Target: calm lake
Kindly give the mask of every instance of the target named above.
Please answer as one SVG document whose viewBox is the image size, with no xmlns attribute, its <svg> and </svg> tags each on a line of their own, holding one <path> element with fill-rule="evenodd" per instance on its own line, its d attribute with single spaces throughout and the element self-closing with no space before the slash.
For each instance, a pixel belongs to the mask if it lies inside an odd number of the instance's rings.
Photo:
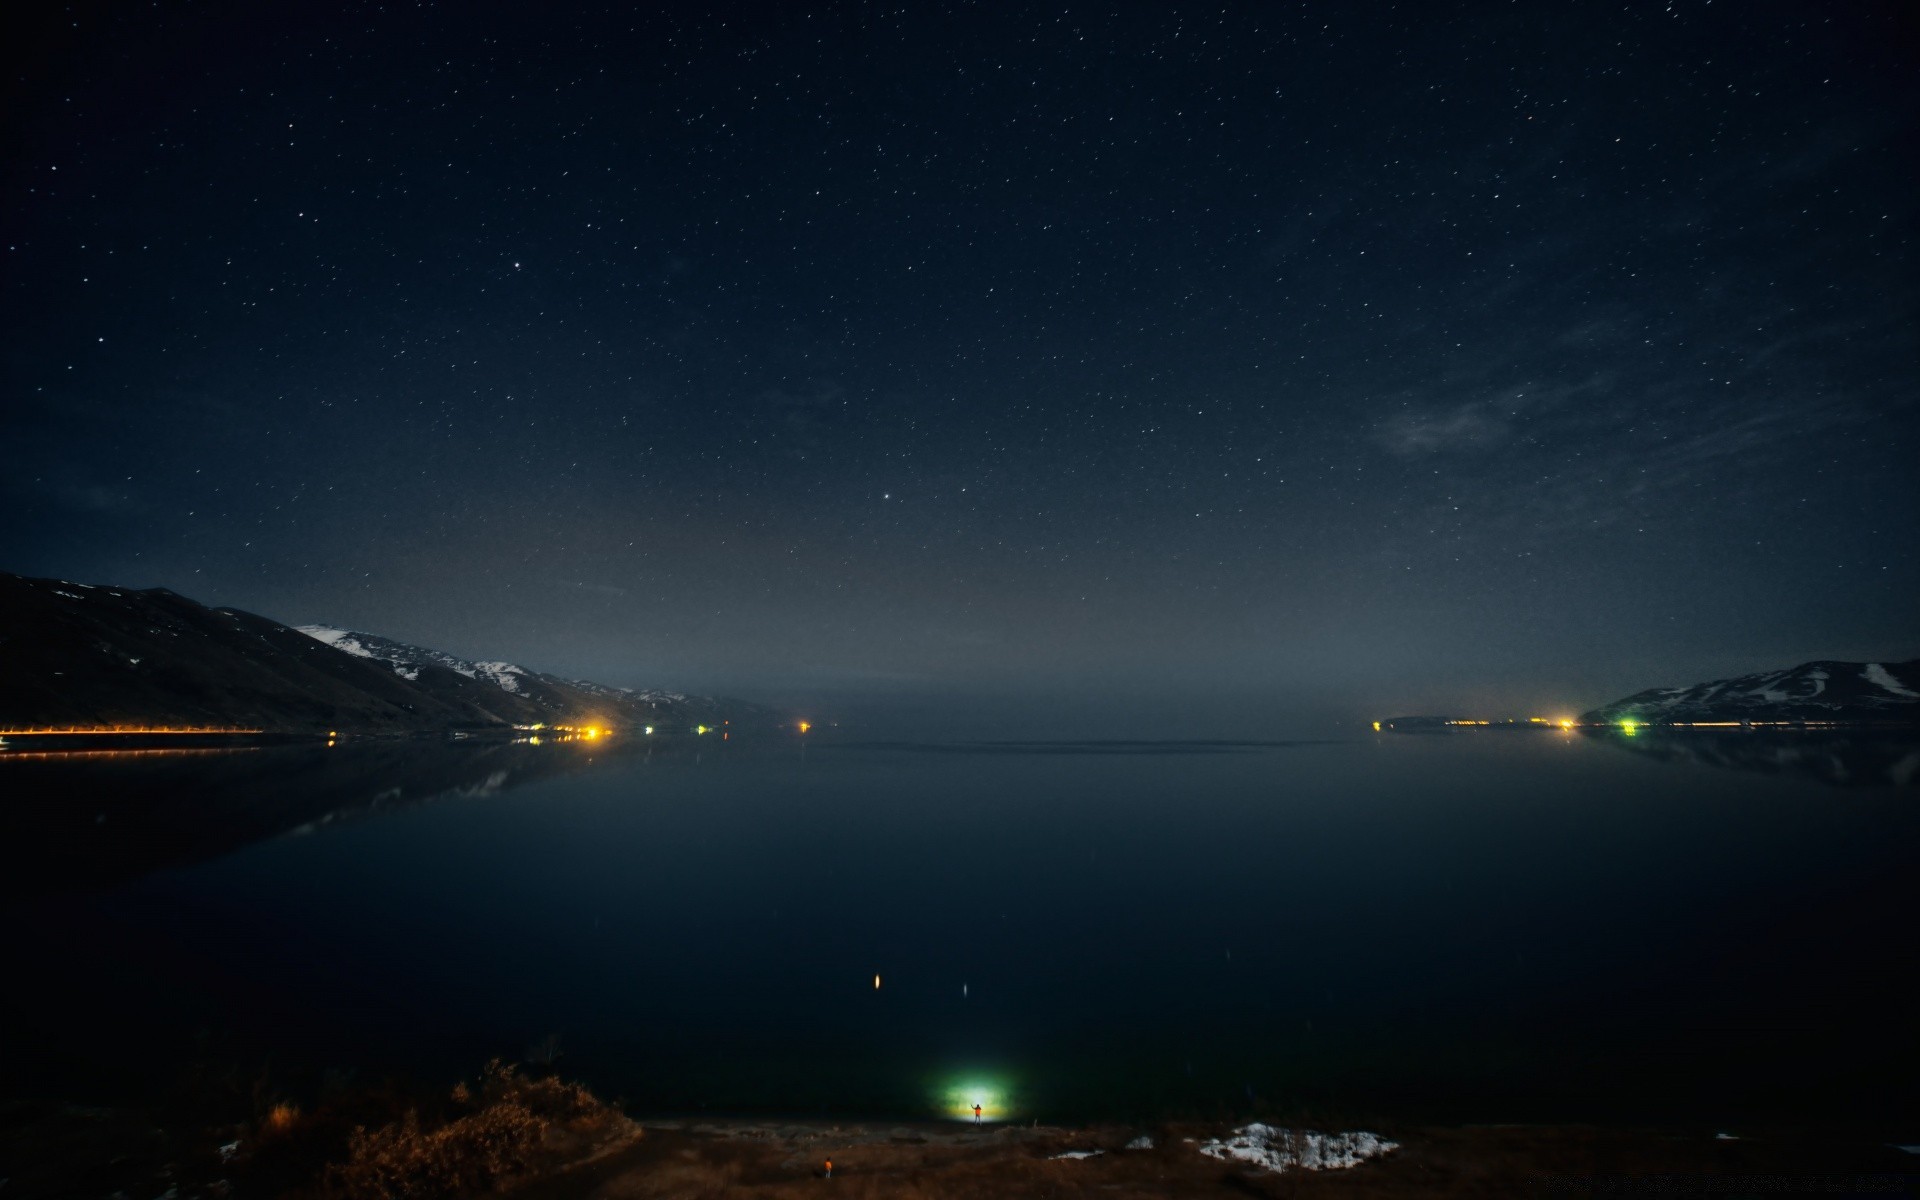
<svg viewBox="0 0 1920 1200">
<path fill-rule="evenodd" d="M 862 744 L 785 739 L 657 745 L 287 747 L 189 754 L 1 758 L 7 887 L 0 923 L 10 1086 L 94 1097 L 171 1079 L 193 1060 L 267 1064 L 284 1079 L 397 1070 L 451 1082 L 493 1057 L 546 1059 L 639 1111 L 934 1116 L 977 1094 L 1010 1119 L 1279 1112 L 1368 1120 L 1862 1121 L 1910 1130 L 1916 1114 L 1920 799 L 1912 744 L 1624 741 L 1555 731 L 1264 743 Z"/>
</svg>

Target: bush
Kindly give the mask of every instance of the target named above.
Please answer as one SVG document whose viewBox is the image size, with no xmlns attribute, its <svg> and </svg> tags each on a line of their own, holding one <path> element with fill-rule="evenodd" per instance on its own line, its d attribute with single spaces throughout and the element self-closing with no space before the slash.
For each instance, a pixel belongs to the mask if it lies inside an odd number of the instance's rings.
<svg viewBox="0 0 1920 1200">
<path fill-rule="evenodd" d="M 327 1169 L 327 1190 L 345 1200 L 428 1200 L 489 1190 L 527 1170 L 554 1123 L 581 1124 L 605 1115 L 604 1106 L 583 1087 L 553 1078 L 529 1079 L 496 1060 L 487 1065 L 476 1089 L 462 1082 L 451 1095 L 453 1115 L 434 1128 L 423 1127 L 416 1109 L 407 1111 L 399 1121 L 374 1129 L 356 1127 L 349 1136 L 346 1160 Z"/>
</svg>

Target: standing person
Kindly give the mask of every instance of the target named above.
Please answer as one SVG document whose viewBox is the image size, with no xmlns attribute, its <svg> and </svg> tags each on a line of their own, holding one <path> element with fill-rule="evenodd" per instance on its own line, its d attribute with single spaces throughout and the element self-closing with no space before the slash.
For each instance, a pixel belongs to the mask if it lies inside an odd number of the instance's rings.
<svg viewBox="0 0 1920 1200">
<path fill-rule="evenodd" d="M 973 1107 L 973 1118 L 975 1123 L 981 1123 L 982 1119 L 982 1106 L 976 1102 Z"/>
<path fill-rule="evenodd" d="M 824 1169 L 824 1177 L 830 1179 L 832 1175 L 833 1166 L 830 1158 L 825 1160 Z"/>
</svg>

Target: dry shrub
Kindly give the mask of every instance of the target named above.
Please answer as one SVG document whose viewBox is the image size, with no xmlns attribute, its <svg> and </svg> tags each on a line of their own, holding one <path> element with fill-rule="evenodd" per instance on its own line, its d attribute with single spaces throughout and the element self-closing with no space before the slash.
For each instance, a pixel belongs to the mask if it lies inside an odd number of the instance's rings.
<svg viewBox="0 0 1920 1200">
<path fill-rule="evenodd" d="M 436 1127 L 424 1128 L 416 1110 L 408 1110 L 400 1120 L 375 1129 L 356 1127 L 349 1136 L 346 1162 L 333 1164 L 327 1171 L 327 1190 L 346 1200 L 429 1200 L 490 1190 L 530 1168 L 553 1123 L 580 1124 L 604 1115 L 605 1107 L 583 1087 L 552 1078 L 530 1079 L 496 1060 L 487 1065 L 476 1088 L 460 1083 L 451 1094 L 452 1114 Z"/>
<path fill-rule="evenodd" d="M 518 1104 L 536 1116 L 551 1121 L 575 1121 L 602 1116 L 606 1111 L 605 1106 L 582 1085 L 564 1082 L 555 1076 L 532 1078 L 520 1075 L 515 1067 L 495 1059 L 483 1069 L 479 1090 L 479 1104 L 486 1105 L 506 1103 Z"/>
<path fill-rule="evenodd" d="M 262 1136 L 283 1135 L 292 1130 L 299 1122 L 301 1111 L 297 1105 L 286 1102 L 278 1102 L 270 1109 L 260 1122 L 260 1132 Z"/>
</svg>

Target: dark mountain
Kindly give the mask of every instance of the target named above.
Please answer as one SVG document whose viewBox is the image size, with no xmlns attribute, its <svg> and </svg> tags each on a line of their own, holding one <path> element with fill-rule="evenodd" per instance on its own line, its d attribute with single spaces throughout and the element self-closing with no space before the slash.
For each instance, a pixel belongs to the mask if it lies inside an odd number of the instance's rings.
<svg viewBox="0 0 1920 1200">
<path fill-rule="evenodd" d="M 89 725 L 241 726 L 278 732 L 482 730 L 540 723 L 653 724 L 665 732 L 728 720 L 741 725 L 776 725 L 780 715 L 762 706 L 661 692 L 640 692 L 548 676 L 506 663 L 475 663 L 380 638 L 331 630 L 304 632 L 240 610 L 206 607 L 163 588 L 141 591 L 0 574 L 0 728 Z"/>
<path fill-rule="evenodd" d="M 1920 659 L 1901 663 L 1811 662 L 1792 668 L 1683 687 L 1650 689 L 1586 713 L 1579 720 L 1584 723 L 1617 723 L 1629 719 L 1645 723 L 1811 721 L 1920 723 Z"/>
</svg>

